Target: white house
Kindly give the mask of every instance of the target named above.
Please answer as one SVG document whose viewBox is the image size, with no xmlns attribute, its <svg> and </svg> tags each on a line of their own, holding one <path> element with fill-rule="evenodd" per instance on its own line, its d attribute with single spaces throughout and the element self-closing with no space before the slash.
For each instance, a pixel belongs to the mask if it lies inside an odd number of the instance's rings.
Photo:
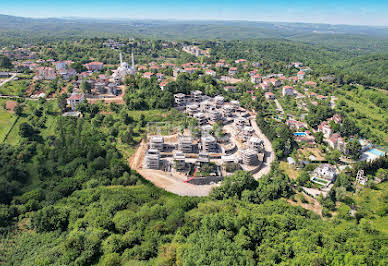
<svg viewBox="0 0 388 266">
<path fill-rule="evenodd" d="M 76 110 L 76 108 L 78 104 L 83 102 L 85 98 L 84 99 L 84 94 L 72 94 L 67 100 L 67 104 L 69 104 L 70 105 L 72 110 Z"/>
</svg>

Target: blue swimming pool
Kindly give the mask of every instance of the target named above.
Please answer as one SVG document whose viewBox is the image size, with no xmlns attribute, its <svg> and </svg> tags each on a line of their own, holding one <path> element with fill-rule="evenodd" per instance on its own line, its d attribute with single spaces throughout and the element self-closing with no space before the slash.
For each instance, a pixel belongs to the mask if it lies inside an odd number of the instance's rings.
<svg viewBox="0 0 388 266">
<path fill-rule="evenodd" d="M 308 135 L 304 132 L 297 132 L 293 133 L 295 136 L 304 136 Z"/>
<path fill-rule="evenodd" d="M 383 156 L 386 154 L 384 152 L 373 148 L 374 149 L 371 149 L 367 152 L 369 152 L 377 156 Z"/>
</svg>

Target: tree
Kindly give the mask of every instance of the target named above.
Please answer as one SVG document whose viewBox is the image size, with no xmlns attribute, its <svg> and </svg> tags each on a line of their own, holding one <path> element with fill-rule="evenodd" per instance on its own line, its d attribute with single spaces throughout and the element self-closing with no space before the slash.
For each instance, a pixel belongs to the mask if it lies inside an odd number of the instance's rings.
<svg viewBox="0 0 388 266">
<path fill-rule="evenodd" d="M 222 199 L 231 198 L 235 197 L 239 199 L 243 191 L 247 189 L 253 190 L 257 187 L 257 183 L 250 173 L 243 171 L 237 171 L 232 175 L 225 178 L 221 186 L 214 188 L 209 196 L 215 199 Z"/>
<path fill-rule="evenodd" d="M 62 112 L 66 109 L 67 101 L 67 95 L 65 94 L 60 94 L 57 98 L 57 104 L 59 108 Z"/>
<path fill-rule="evenodd" d="M 354 139 L 348 142 L 347 147 L 349 157 L 355 160 L 358 160 L 360 158 L 361 154 L 361 148 L 362 148 L 361 144 L 360 144 L 358 139 Z"/>
<path fill-rule="evenodd" d="M 14 111 L 17 116 L 21 116 L 23 113 L 23 105 L 18 103 L 14 108 Z"/>
<path fill-rule="evenodd" d="M 77 73 L 81 73 L 82 72 L 87 71 L 87 69 L 84 65 L 79 62 L 74 62 L 76 63 L 73 63 L 69 66 L 72 68 L 75 70 L 76 70 Z"/>
<path fill-rule="evenodd" d="M 324 136 L 322 132 L 316 132 L 315 135 L 315 139 L 318 144 L 322 144 L 323 142 Z"/>
<path fill-rule="evenodd" d="M 80 85 L 80 89 L 85 93 L 90 93 L 92 88 L 91 84 L 85 80 L 83 80 Z"/>
<path fill-rule="evenodd" d="M 0 68 L 2 68 L 11 69 L 13 66 L 10 60 L 7 56 L 3 55 L 0 55 Z"/>
</svg>

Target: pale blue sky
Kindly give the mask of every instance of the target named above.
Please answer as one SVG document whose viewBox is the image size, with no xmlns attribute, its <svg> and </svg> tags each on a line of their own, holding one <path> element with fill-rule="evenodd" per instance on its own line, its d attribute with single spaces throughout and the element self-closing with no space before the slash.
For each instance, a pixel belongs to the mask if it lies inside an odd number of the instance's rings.
<svg viewBox="0 0 388 266">
<path fill-rule="evenodd" d="M 241 0 L 237 1 L 225 0 L 217 0 L 213 1 L 203 0 L 192 1 L 182 0 L 178 1 L 170 0 L 161 1 L 151 0 L 68 0 L 64 1 L 46 0 L 0 0 L 0 14 L 31 17 L 78 17 L 111 18 L 150 19 L 227 20 L 273 21 L 284 22 L 304 22 L 338 24 L 369 25 L 375 25 L 388 26 L 388 0 L 328 0 L 324 1 L 310 0 L 295 0 L 291 1 L 281 0 L 264 1 L 260 0 Z"/>
</svg>

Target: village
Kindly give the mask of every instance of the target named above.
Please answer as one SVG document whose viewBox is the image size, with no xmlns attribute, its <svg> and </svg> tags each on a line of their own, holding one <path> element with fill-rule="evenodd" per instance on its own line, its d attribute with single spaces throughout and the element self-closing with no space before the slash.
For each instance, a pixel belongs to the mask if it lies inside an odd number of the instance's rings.
<svg viewBox="0 0 388 266">
<path fill-rule="evenodd" d="M 66 93 L 67 108 L 62 115 L 80 117 L 81 113 L 77 107 L 84 102 L 95 103 L 100 101 L 124 104 L 125 87 L 125 77 L 134 76 L 157 81 L 161 91 L 167 90 L 170 83 L 176 81 L 181 73 L 203 77 L 207 76 L 222 84 L 227 98 L 223 95 L 210 96 L 199 90 L 192 91 L 188 94 L 180 93 L 174 94 L 174 108 L 197 121 L 194 129 L 185 128 L 182 132 L 175 131 L 172 135 L 146 134 L 146 144 L 140 146 L 135 155 L 137 162 L 133 168 L 147 178 L 154 182 L 153 176 L 163 176 L 169 182 L 179 183 L 179 190 L 183 184 L 189 190 L 194 185 L 196 190 L 203 188 L 206 192 L 213 186 L 219 185 L 225 177 L 238 170 L 248 171 L 257 179 L 270 171 L 270 166 L 276 155 L 270 140 L 261 132 L 256 122 L 256 113 L 231 96 L 240 90 L 240 83 L 249 84 L 250 88 L 243 92 L 252 102 L 262 93 L 273 121 L 284 124 L 291 130 L 293 139 L 299 147 L 296 152 L 283 158 L 281 165 L 288 175 L 296 179 L 299 172 L 309 164 L 315 164 L 314 170 L 309 171 L 309 184 L 303 187 L 308 194 L 315 197 L 330 190 L 337 176 L 351 167 L 348 145 L 353 141 L 359 142 L 359 160 L 370 162 L 385 155 L 388 150 L 367 140 L 350 136 L 342 136 L 338 129 L 343 126 L 343 118 L 337 112 L 313 128 L 305 119 L 311 114 L 310 106 L 319 106 L 327 101 L 333 111 L 336 106 L 336 98 L 318 87 L 319 82 L 324 85 L 333 83 L 333 78 L 329 76 L 313 81 L 311 77 L 312 69 L 301 62 L 288 63 L 287 68 L 292 69 L 294 74 L 287 76 L 281 73 L 263 73 L 260 69 L 263 64 L 242 59 L 231 60 L 218 59 L 213 63 L 202 63 L 196 60 L 179 64 L 173 60 L 162 60 L 137 63 L 133 51 L 130 53 L 131 63 L 126 63 L 120 50 L 125 44 L 110 39 L 104 43 L 106 47 L 115 51 L 119 64 L 106 66 L 103 62 L 93 61 L 81 65 L 70 60 L 57 61 L 39 58 L 39 54 L 28 48 L 20 48 L 9 50 L 0 50 L 1 54 L 7 55 L 15 61 L 16 73 L 0 72 L 0 89 L 13 83 L 24 81 L 30 85 L 20 94 L 1 93 L 1 97 L 9 98 L 16 97 L 35 99 L 43 98 L 52 99 Z M 195 45 L 182 45 L 165 43 L 165 49 L 173 49 L 198 57 L 210 57 L 209 50 L 201 50 Z M 61 80 L 63 88 L 54 93 L 40 90 L 34 84 Z M 335 164 L 324 155 L 327 151 L 339 153 Z M 171 191 L 179 193 L 174 187 Z M 367 183 L 364 178 L 360 183 Z"/>
</svg>

